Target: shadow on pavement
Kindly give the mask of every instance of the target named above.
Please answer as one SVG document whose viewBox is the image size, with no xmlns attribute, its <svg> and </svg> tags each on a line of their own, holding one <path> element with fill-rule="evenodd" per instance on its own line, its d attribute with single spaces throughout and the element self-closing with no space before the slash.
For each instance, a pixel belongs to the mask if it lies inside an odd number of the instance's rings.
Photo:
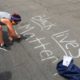
<svg viewBox="0 0 80 80">
<path fill-rule="evenodd" d="M 0 80 L 11 80 L 12 76 L 12 73 L 9 71 L 4 71 L 6 72 L 1 72 L 0 75 Z"/>
</svg>

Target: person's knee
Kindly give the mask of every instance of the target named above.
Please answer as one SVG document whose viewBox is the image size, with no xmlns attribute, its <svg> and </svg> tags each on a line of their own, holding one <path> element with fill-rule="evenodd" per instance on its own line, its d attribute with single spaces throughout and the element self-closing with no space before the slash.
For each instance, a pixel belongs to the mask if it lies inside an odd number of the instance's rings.
<svg viewBox="0 0 80 80">
<path fill-rule="evenodd" d="M 0 31 L 2 31 L 2 26 L 0 24 Z"/>
</svg>

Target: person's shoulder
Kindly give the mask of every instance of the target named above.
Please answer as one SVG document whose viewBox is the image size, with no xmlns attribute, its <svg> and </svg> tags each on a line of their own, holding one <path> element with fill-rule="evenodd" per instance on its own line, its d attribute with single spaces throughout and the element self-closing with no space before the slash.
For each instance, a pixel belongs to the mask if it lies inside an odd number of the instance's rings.
<svg viewBox="0 0 80 80">
<path fill-rule="evenodd" d="M 10 23 L 10 20 L 7 18 L 3 18 L 1 19 L 0 20 L 1 22 L 6 23 Z"/>
</svg>

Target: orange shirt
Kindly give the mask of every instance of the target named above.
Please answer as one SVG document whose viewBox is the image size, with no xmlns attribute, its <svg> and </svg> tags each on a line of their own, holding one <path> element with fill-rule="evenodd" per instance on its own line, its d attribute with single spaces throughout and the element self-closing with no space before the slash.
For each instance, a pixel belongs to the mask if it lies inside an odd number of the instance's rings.
<svg viewBox="0 0 80 80">
<path fill-rule="evenodd" d="M 0 21 L 6 25 L 7 25 L 8 29 L 11 33 L 13 35 L 15 35 L 15 31 L 12 24 L 10 20 L 5 18 L 2 18 Z"/>
</svg>

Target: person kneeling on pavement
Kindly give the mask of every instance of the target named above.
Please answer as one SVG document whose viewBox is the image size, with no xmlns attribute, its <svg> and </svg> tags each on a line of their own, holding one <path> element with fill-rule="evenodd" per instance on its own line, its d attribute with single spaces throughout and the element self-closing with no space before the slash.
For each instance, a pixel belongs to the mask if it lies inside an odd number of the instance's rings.
<svg viewBox="0 0 80 80">
<path fill-rule="evenodd" d="M 0 45 L 2 48 L 5 44 L 4 40 L 3 39 L 3 31 L 2 26 L 5 25 L 7 26 L 8 36 L 9 41 L 12 42 L 13 42 L 14 39 L 20 39 L 21 38 L 21 34 L 20 36 L 17 32 L 13 27 L 13 25 L 17 25 L 20 21 L 21 23 L 21 16 L 18 14 L 17 13 L 11 14 L 7 12 L 0 12 Z"/>
</svg>

